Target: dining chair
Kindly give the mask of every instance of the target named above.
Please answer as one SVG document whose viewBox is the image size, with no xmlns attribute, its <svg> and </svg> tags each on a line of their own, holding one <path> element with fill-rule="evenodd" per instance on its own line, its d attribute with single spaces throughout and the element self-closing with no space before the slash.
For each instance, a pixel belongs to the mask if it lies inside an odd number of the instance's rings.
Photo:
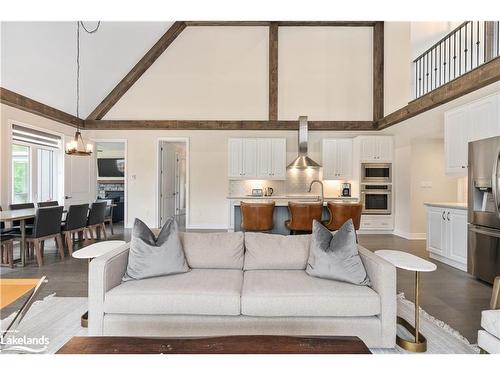
<svg viewBox="0 0 500 375">
<path fill-rule="evenodd" d="M 359 230 L 363 205 L 360 203 L 347 203 L 327 202 L 327 208 L 329 212 L 330 216 L 329 220 L 322 223 L 331 231 L 335 231 L 339 229 L 344 223 L 350 219 L 352 219 L 356 235 L 356 242 L 357 240 L 357 230 Z"/>
<path fill-rule="evenodd" d="M 35 208 L 35 207 L 34 203 L 23 203 L 21 204 L 10 204 L 9 207 L 10 210 L 15 210 L 28 209 Z M 20 233 L 20 220 L 16 220 L 12 222 L 12 231 L 14 231 Z M 35 218 L 30 218 L 32 219 L 27 219 L 25 220 L 25 224 L 26 228 L 32 227 L 34 223 Z"/>
<path fill-rule="evenodd" d="M 13 241 L 14 237 L 9 234 L 11 230 L 6 228 L 4 222 L 0 222 L 0 260 L 2 264 L 8 264 L 13 269 Z M 0 211 L 2 211 L 2 207 L 0 205 Z"/>
<path fill-rule="evenodd" d="M 290 234 L 305 233 L 312 233 L 312 225 L 314 220 L 321 221 L 322 214 L 323 208 L 323 202 L 303 202 L 305 203 L 297 202 L 289 202 L 288 207 L 290 215 L 290 219 L 285 221 L 285 225 L 288 230 L 290 230 Z"/>
<path fill-rule="evenodd" d="M 102 200 L 97 200 L 97 202 L 106 202 L 107 205 L 106 208 L 105 216 L 104 221 L 105 224 L 108 223 L 110 227 L 111 234 L 114 235 L 113 220 L 113 203 L 114 203 L 112 199 L 104 199 Z"/>
<path fill-rule="evenodd" d="M 241 219 L 241 226 L 242 230 L 247 231 L 270 231 L 274 228 L 273 213 L 274 215 L 275 201 L 267 203 L 252 203 L 242 202 L 240 203 Z"/>
<path fill-rule="evenodd" d="M 100 239 L 100 233 L 102 230 L 105 241 L 107 240 L 107 236 L 105 228 L 104 222 L 106 211 L 107 203 L 103 201 L 99 201 L 92 203 L 88 217 L 86 228 L 91 239 L 93 239 L 93 229 L 95 232 L 96 239 Z"/>
<path fill-rule="evenodd" d="M 37 204 L 37 207 L 41 208 L 46 207 L 50 207 L 57 206 L 59 205 L 58 201 L 46 201 L 42 202 L 38 202 Z"/>
<path fill-rule="evenodd" d="M 64 224 L 61 226 L 61 230 L 68 249 L 69 254 L 71 257 L 73 250 L 73 239 L 72 237 L 74 233 L 78 233 L 79 236 L 84 235 L 87 224 L 87 216 L 88 212 L 89 204 L 82 204 L 78 205 L 71 205 L 68 210 Z"/>
<path fill-rule="evenodd" d="M 63 205 L 54 207 L 38 208 L 36 211 L 33 227 L 26 236 L 26 241 L 28 245 L 34 249 L 39 268 L 43 265 L 43 260 L 44 242 L 48 239 L 54 239 L 60 255 L 61 259 L 64 258 L 64 251 L 61 233 L 61 223 L 63 211 Z"/>
</svg>

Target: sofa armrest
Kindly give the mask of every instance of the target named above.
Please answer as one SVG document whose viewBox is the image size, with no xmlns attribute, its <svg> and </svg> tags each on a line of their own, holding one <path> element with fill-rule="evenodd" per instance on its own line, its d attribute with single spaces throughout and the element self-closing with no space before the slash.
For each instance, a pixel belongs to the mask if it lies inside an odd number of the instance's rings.
<svg viewBox="0 0 500 375">
<path fill-rule="evenodd" d="M 128 262 L 128 256 L 130 244 L 127 243 L 103 255 L 92 260 L 89 265 L 88 295 L 89 315 L 89 335 L 94 336 L 103 335 L 104 306 L 105 294 L 110 290 L 120 284 L 125 273 Z"/>
<path fill-rule="evenodd" d="M 397 305 L 396 284 L 396 270 L 395 266 L 363 247 L 358 245 L 358 250 L 361 258 L 372 284 L 372 289 L 379 293 L 381 304 L 381 311 L 379 317 L 381 321 L 382 335 L 383 342 L 387 346 L 395 346 L 396 328 Z"/>
</svg>

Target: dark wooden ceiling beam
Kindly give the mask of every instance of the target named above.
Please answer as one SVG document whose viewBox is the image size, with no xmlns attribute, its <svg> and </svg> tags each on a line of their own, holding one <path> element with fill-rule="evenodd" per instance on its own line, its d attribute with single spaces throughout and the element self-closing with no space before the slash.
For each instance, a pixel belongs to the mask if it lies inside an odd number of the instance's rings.
<svg viewBox="0 0 500 375">
<path fill-rule="evenodd" d="M 441 105 L 500 80 L 500 57 L 498 57 L 486 63 L 438 88 L 419 98 L 414 100 L 404 107 L 386 116 L 377 122 L 377 129 L 381 130 L 406 120 Z"/>
<path fill-rule="evenodd" d="M 90 120 L 102 119 L 105 115 L 144 73 L 172 43 L 181 33 L 186 28 L 186 23 L 181 21 L 176 21 L 155 44 L 142 58 L 94 110 L 87 118 Z"/>
<path fill-rule="evenodd" d="M 378 121 L 384 117 L 384 22 L 376 22 L 373 28 L 373 101 L 373 120 Z"/>
<path fill-rule="evenodd" d="M 207 121 L 189 120 L 85 120 L 85 129 L 108 130 L 209 130 L 298 130 L 298 121 L 252 121 L 254 120 L 230 121 L 206 120 Z M 340 131 L 352 131 L 375 130 L 373 121 L 309 121 L 309 130 Z"/>
<path fill-rule="evenodd" d="M 278 120 L 278 26 L 276 22 L 273 22 L 269 27 L 269 120 Z"/>
<path fill-rule="evenodd" d="M 186 26 L 202 26 L 269 26 L 273 23 L 277 23 L 281 27 L 299 27 L 303 26 L 314 27 L 373 27 L 376 23 L 376 21 L 185 21 Z"/>
<path fill-rule="evenodd" d="M 0 87 L 0 102 L 9 106 L 23 110 L 27 112 L 35 114 L 48 119 L 74 127 L 83 127 L 83 120 L 65 112 L 52 107 L 7 89 Z"/>
</svg>

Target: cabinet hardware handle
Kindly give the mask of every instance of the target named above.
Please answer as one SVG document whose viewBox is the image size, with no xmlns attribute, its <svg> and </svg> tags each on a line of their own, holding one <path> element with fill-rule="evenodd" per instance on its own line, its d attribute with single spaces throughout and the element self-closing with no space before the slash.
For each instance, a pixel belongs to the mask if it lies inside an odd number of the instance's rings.
<svg viewBox="0 0 500 375">
<path fill-rule="evenodd" d="M 450 212 L 448 212 L 447 215 L 447 220 L 450 221 Z"/>
<path fill-rule="evenodd" d="M 442 219 L 445 220 L 445 211 L 443 211 L 442 214 Z"/>
</svg>

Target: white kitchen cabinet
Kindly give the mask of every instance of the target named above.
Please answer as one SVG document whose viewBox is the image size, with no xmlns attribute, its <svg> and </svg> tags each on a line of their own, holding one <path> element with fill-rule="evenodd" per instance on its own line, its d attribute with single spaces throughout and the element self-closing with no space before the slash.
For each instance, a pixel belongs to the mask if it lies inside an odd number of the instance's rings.
<svg viewBox="0 0 500 375">
<path fill-rule="evenodd" d="M 262 138 L 257 140 L 257 178 L 262 179 L 275 179 L 277 180 L 286 178 L 286 139 L 282 138 Z"/>
<path fill-rule="evenodd" d="M 242 178 L 242 163 L 243 143 L 243 139 L 231 138 L 228 141 L 228 177 L 231 179 L 237 179 Z"/>
<path fill-rule="evenodd" d="M 468 142 L 487 138 L 500 135 L 500 93 L 496 93 L 453 109 L 446 112 L 444 116 L 445 130 L 445 171 L 447 175 L 462 176 L 467 176 L 468 156 Z"/>
<path fill-rule="evenodd" d="M 286 180 L 286 138 L 272 138 L 271 141 L 271 179 L 279 179 Z"/>
<path fill-rule="evenodd" d="M 323 178 L 325 180 L 347 180 L 352 179 L 353 173 L 353 141 L 349 138 L 340 138 L 338 139 L 324 139 L 322 147 Z"/>
<path fill-rule="evenodd" d="M 470 130 L 470 136 L 469 141 L 474 141 L 500 135 L 500 125 L 498 121 L 498 108 L 497 101 L 500 96 L 500 95 L 491 95 L 480 100 L 471 103 L 468 107 L 468 119 Z"/>
<path fill-rule="evenodd" d="M 279 138 L 230 138 L 228 142 L 228 179 L 286 179 L 286 140 Z"/>
<path fill-rule="evenodd" d="M 427 206 L 427 249 L 431 258 L 435 259 L 454 267 L 466 271 L 467 269 L 467 211 L 462 209 L 454 209 L 446 207 Z"/>
<path fill-rule="evenodd" d="M 393 157 L 393 140 L 391 136 L 362 136 L 360 140 L 360 162 L 391 162 Z"/>
<path fill-rule="evenodd" d="M 468 155 L 469 128 L 468 119 L 468 111 L 467 107 L 460 107 L 445 113 L 445 123 L 444 128 L 445 146 L 446 174 L 451 175 L 467 175 Z"/>
</svg>

